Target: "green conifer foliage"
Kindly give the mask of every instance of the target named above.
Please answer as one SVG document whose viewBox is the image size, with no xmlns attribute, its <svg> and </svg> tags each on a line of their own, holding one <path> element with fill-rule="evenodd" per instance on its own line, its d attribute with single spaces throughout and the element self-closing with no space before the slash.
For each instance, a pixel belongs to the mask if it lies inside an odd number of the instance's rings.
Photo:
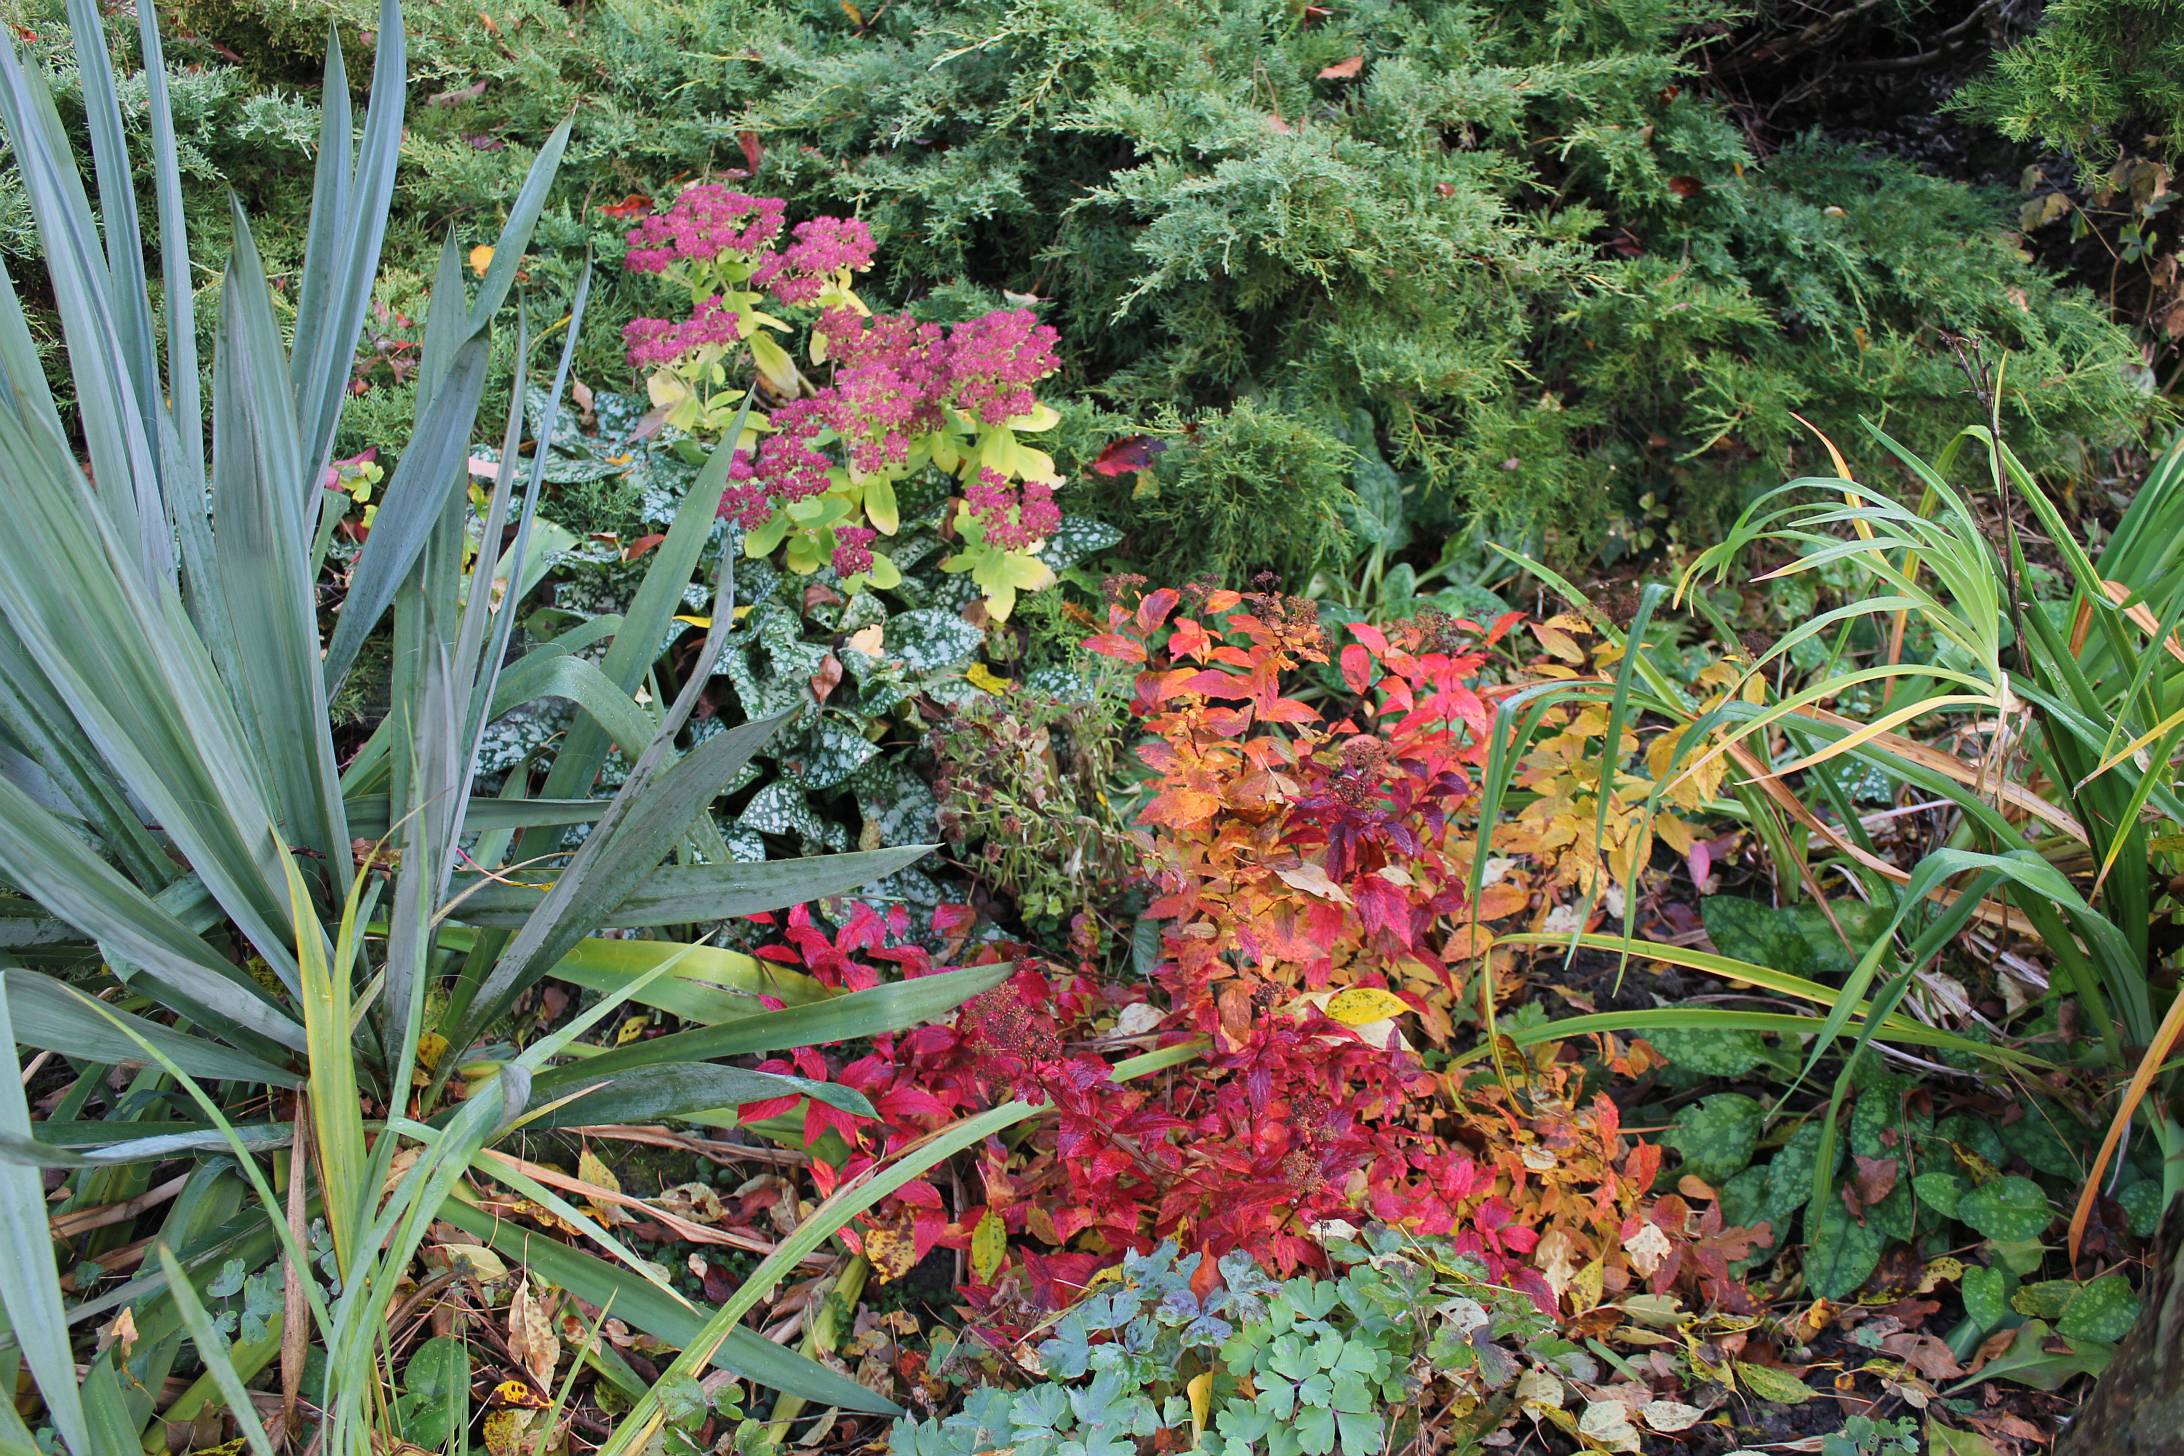
<svg viewBox="0 0 2184 1456">
<path fill-rule="evenodd" d="M 1670 526 L 1697 537 L 1750 490 L 1825 459 L 1792 412 L 1845 441 L 1865 414 L 1915 450 L 1934 451 L 1979 405 L 1962 363 L 2008 356 L 2001 424 L 2035 468 L 2064 472 L 2142 423 L 2152 407 L 2135 345 L 2093 299 L 2026 262 L 2007 233 L 2014 204 L 1811 135 L 1763 155 L 1704 83 L 1697 50 L 1737 17 L 1728 0 L 1169 0 L 590 0 L 410 0 L 413 70 L 419 76 L 375 359 L 348 417 L 345 451 L 393 437 L 408 408 L 402 322 L 444 229 L 481 243 L 498 227 L 477 200 L 505 195 L 544 134 L 573 110 L 577 123 L 557 200 L 540 222 L 533 288 L 550 294 L 590 245 L 612 264 L 626 223 L 609 208 L 757 164 L 754 185 L 808 213 L 854 211 L 873 225 L 884 266 L 874 297 L 943 313 L 1030 294 L 1065 341 L 1064 385 L 1134 425 L 1175 431 L 1152 490 L 1099 492 L 1144 561 L 1205 542 L 1203 569 L 1304 571 L 1340 559 L 1346 468 L 1318 445 L 1347 439 L 1362 408 L 1428 531 L 1478 517 L 1569 557 L 1592 554 L 1642 495 L 1667 504 Z M 290 150 L 330 21 L 352 37 L 369 23 L 367 0 L 177 0 L 177 54 L 200 64 L 204 165 L 250 196 L 299 159 Z M 2007 56 L 1995 78 L 2031 95 L 2068 72 L 2074 126 L 2111 115 L 2110 33 L 2165 34 L 2177 23 L 2128 0 L 2062 0 L 2034 46 Z M 629 386 L 614 329 L 640 305 L 611 266 L 577 368 L 597 388 Z M 1276 451 L 1282 489 L 1274 516 L 1231 498 L 1245 463 Z M 62 0 L 0 0 L 37 30 Z M 0 164 L 0 250 L 9 247 L 10 189 Z M 276 267 L 294 244 L 274 229 L 262 242 Z M 2065 123 L 2024 116 L 2023 135 Z"/>
<path fill-rule="evenodd" d="M 2131 121 L 2157 139 L 2156 151 L 2173 159 L 2184 140 L 2184 12 L 2163 0 L 2053 0 L 2043 9 L 2036 31 L 1999 55 L 1992 69 L 1963 89 L 1954 100 L 1955 108 L 1990 123 L 2014 141 L 2035 141 L 2057 150 L 2101 156 L 2121 146 L 2136 149 L 2142 138 L 2120 134 Z"/>
</svg>

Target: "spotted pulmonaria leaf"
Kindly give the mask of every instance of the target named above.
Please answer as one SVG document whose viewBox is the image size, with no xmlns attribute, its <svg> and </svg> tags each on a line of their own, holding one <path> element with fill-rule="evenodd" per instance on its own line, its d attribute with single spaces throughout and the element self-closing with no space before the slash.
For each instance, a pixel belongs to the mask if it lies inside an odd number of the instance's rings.
<svg viewBox="0 0 2184 1456">
<path fill-rule="evenodd" d="M 1967 1317 L 1983 1332 L 1999 1323 L 2007 1314 L 2006 1294 L 2007 1278 L 2001 1270 L 1976 1265 L 1966 1267 L 1962 1273 L 1961 1291 Z"/>
<path fill-rule="evenodd" d="M 2063 1310 L 2057 1327 L 2059 1332 L 2069 1338 L 2111 1343 L 2121 1340 L 2135 1322 L 2140 1310 L 2140 1302 L 2126 1277 L 2120 1274 L 2107 1274 L 2088 1283 L 2071 1298 Z"/>
<path fill-rule="evenodd" d="M 2018 1242 L 2038 1238 L 2052 1220 L 2054 1214 L 2040 1185 L 2027 1178 L 2012 1175 L 1996 1179 L 1964 1194 L 1957 1205 L 1958 1218 L 1984 1237 L 2003 1242 Z"/>
<path fill-rule="evenodd" d="M 1687 1170 L 1711 1184 L 1719 1185 L 1749 1165 L 1764 1121 L 1764 1110 L 1755 1099 L 1740 1093 L 1716 1093 L 1680 1110 L 1673 1120 L 1673 1130 L 1662 1139 L 1684 1156 Z"/>
<path fill-rule="evenodd" d="M 1006 1259 L 1007 1247 L 1006 1225 L 1001 1217 L 989 1208 L 974 1227 L 971 1240 L 970 1259 L 972 1271 L 981 1283 L 991 1283 Z"/>
</svg>

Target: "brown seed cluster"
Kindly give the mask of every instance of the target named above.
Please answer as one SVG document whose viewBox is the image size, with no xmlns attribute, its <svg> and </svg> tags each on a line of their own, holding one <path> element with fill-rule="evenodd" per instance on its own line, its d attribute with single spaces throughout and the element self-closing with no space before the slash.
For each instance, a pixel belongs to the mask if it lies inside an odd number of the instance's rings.
<svg viewBox="0 0 2184 1456">
<path fill-rule="evenodd" d="M 965 1022 L 973 1037 L 995 1051 L 1033 1061 L 1052 1060 L 1061 1054 L 1060 1039 L 1051 1028 L 1044 1026 L 1013 989 L 1005 985 L 993 988 L 972 999 L 965 1007 Z"/>
</svg>

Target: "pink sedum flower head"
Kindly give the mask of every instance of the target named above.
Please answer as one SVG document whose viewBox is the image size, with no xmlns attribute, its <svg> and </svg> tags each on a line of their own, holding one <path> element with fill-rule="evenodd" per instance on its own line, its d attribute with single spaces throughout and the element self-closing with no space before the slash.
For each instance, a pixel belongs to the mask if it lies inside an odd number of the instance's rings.
<svg viewBox="0 0 2184 1456">
<path fill-rule="evenodd" d="M 781 232 L 786 204 L 782 199 L 753 197 L 718 184 L 699 184 L 686 189 L 666 212 L 647 217 L 626 234 L 625 266 L 635 272 L 660 273 L 681 260 L 711 261 L 729 253 L 747 261 L 756 257 Z"/>
<path fill-rule="evenodd" d="M 856 471 L 868 475 L 907 461 L 911 434 L 938 424 L 938 413 L 915 386 L 903 378 L 892 365 L 874 360 L 839 369 L 834 384 L 816 396 L 830 425 L 847 445 Z"/>
<path fill-rule="evenodd" d="M 836 544 L 832 559 L 833 568 L 838 575 L 847 578 L 870 570 L 875 563 L 871 545 L 877 534 L 875 529 L 867 527 L 838 527 L 834 532 Z"/>
<path fill-rule="evenodd" d="M 774 507 L 758 477 L 751 451 L 736 450 L 728 470 L 728 481 L 717 511 L 718 517 L 732 521 L 745 531 L 754 531 L 764 526 L 771 517 Z"/>
<path fill-rule="evenodd" d="M 937 427 L 941 419 L 939 409 L 952 384 L 946 333 L 938 324 L 921 324 L 904 314 L 865 315 L 845 307 L 825 311 L 813 328 L 826 342 L 828 355 L 842 371 L 874 363 L 887 365 L 919 399 L 920 429 Z"/>
<path fill-rule="evenodd" d="M 669 364 L 702 346 L 733 343 L 741 336 L 738 314 L 726 309 L 722 297 L 717 294 L 699 305 L 690 318 L 679 323 L 657 318 L 638 318 L 625 325 L 624 338 L 631 365 L 640 369 Z"/>
<path fill-rule="evenodd" d="M 1037 404 L 1031 386 L 1056 371 L 1056 329 L 1038 323 L 1031 310 L 997 310 L 955 326 L 949 337 L 952 403 L 984 424 L 996 425 L 1032 412 Z"/>
<path fill-rule="evenodd" d="M 824 494 L 831 484 L 828 473 L 834 463 L 809 443 L 825 421 L 818 399 L 790 401 L 774 410 L 771 419 L 776 431 L 759 442 L 755 473 L 770 500 L 779 506 Z"/>
<path fill-rule="evenodd" d="M 1021 550 L 1051 535 L 1062 524 L 1059 509 L 1054 503 L 1050 485 L 1030 481 L 1013 488 L 1007 476 L 990 469 L 982 469 L 977 478 L 966 486 L 964 499 L 972 517 L 979 523 L 986 543 L 1009 550 Z"/>
<path fill-rule="evenodd" d="M 784 303 L 807 304 L 817 301 L 828 285 L 844 272 L 863 272 L 871 267 L 875 248 L 867 225 L 859 219 L 820 217 L 797 225 L 792 242 L 761 265 L 751 281 Z"/>
</svg>

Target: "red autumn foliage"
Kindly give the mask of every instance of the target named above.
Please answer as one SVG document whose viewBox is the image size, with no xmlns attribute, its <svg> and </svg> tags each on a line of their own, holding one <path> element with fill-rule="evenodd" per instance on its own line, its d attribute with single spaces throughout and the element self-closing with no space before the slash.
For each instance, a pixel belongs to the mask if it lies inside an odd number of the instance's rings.
<svg viewBox="0 0 2184 1456">
<path fill-rule="evenodd" d="M 1014 960 L 1014 972 L 943 1023 L 877 1039 L 850 1060 L 808 1048 L 765 1065 L 857 1088 L 873 1102 L 877 1123 L 807 1103 L 801 1131 L 807 1142 L 838 1133 L 848 1153 L 813 1170 L 823 1192 L 964 1115 L 1016 1097 L 1051 1106 L 1052 1113 L 981 1146 L 957 1180 L 916 1179 L 866 1221 L 920 1258 L 935 1247 L 965 1249 L 989 1212 L 1010 1236 L 1006 1281 L 1037 1306 L 1066 1303 L 1102 1263 L 1166 1237 L 1215 1254 L 1241 1247 L 1283 1273 L 1320 1262 L 1315 1223 L 1378 1220 L 1446 1236 L 1549 1311 L 1567 1300 L 1578 1313 L 1635 1285 L 1698 1284 L 1729 1298 L 1734 1240 L 1676 1198 L 1649 1200 L 1660 1152 L 1623 1136 L 1616 1106 L 1551 1049 L 1520 1057 L 1521 1078 L 1461 1080 L 1427 1069 L 1404 1030 L 1445 1042 L 1459 1001 L 1473 769 L 1484 759 L 1493 715 L 1475 680 L 1513 616 L 1486 627 L 1435 617 L 1382 630 L 1359 624 L 1332 658 L 1342 689 L 1308 701 L 1295 682 L 1331 659 L 1315 609 L 1299 599 L 1212 591 L 1194 602 L 1164 589 L 1114 606 L 1093 650 L 1133 664 L 1151 791 L 1141 815 L 1162 947 L 1151 981 L 1119 986 L 1042 962 L 1014 945 L 966 942 L 968 911 L 944 911 L 935 933 L 968 966 Z M 946 968 L 905 937 L 907 917 L 854 907 L 831 936 L 798 909 L 769 954 L 846 991 Z M 1198 1056 L 1157 1077 L 1117 1083 L 1104 1052 L 1117 1043 L 1116 1017 L 1130 1007 L 1127 1040 L 1202 1044 Z M 1370 993 L 1376 1016 L 1338 1015 L 1342 991 Z M 790 1112 L 797 1098 L 743 1108 L 747 1121 Z M 1611 1063 L 1642 1066 L 1643 1049 L 1606 1047 Z M 966 1294 L 984 1304 L 996 1290 L 974 1279 Z"/>
</svg>

